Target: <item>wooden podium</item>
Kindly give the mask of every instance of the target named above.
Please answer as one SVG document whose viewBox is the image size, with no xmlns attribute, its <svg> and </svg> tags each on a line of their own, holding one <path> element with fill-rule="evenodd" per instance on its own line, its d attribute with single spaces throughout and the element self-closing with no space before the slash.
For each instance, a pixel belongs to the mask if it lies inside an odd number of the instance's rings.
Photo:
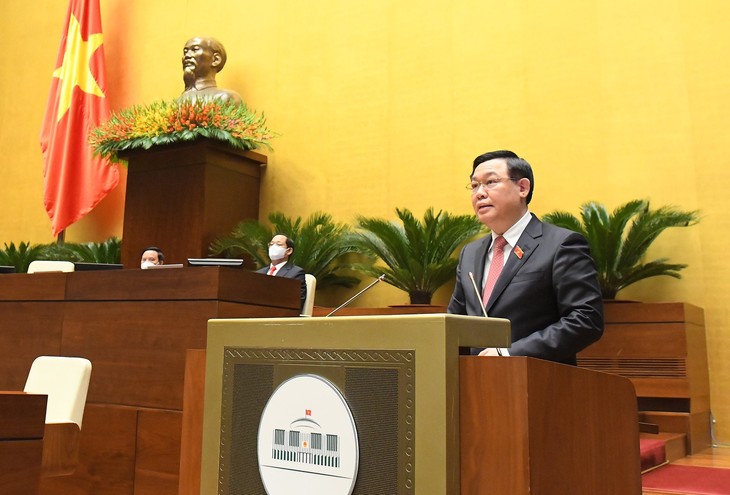
<svg viewBox="0 0 730 495">
<path fill-rule="evenodd" d="M 184 263 L 188 257 L 196 258 L 207 257 L 209 245 L 216 237 L 228 234 L 239 221 L 246 219 L 257 220 L 259 211 L 259 185 L 261 170 L 267 163 L 267 156 L 251 151 L 242 151 L 212 140 L 200 139 L 193 142 L 119 153 L 128 163 L 128 171 L 123 230 L 122 262 L 126 268 L 138 267 L 142 249 L 152 245 L 159 246 L 165 254 L 167 263 Z"/>
<path fill-rule="evenodd" d="M 267 402 L 277 388 L 291 378 L 309 374 L 324 377 L 338 387 L 351 409 L 359 440 L 359 465 L 352 494 L 497 495 L 588 493 L 599 495 L 639 495 L 641 491 L 636 401 L 632 385 L 624 378 L 527 358 L 481 358 L 459 354 L 473 346 L 506 346 L 509 341 L 509 324 L 507 320 L 433 314 L 426 315 L 244 320 L 213 320 L 209 322 L 205 393 L 201 495 L 266 494 L 258 467 L 257 433 Z M 311 493 L 308 487 L 296 493 Z"/>
</svg>

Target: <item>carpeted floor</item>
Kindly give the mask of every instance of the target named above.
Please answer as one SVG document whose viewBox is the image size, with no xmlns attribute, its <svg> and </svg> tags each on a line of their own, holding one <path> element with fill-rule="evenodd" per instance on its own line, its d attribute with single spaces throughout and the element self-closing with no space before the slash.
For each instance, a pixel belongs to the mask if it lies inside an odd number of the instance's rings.
<svg viewBox="0 0 730 495">
<path fill-rule="evenodd" d="M 705 495 L 730 495 L 730 469 L 676 465 L 669 464 L 658 468 L 643 475 L 642 480 L 642 485 L 644 489 L 660 490 L 669 493 Z"/>
<path fill-rule="evenodd" d="M 660 440 L 644 439 L 643 437 L 640 441 L 640 453 L 641 471 L 643 472 L 660 465 L 666 461 L 665 441 Z"/>
</svg>

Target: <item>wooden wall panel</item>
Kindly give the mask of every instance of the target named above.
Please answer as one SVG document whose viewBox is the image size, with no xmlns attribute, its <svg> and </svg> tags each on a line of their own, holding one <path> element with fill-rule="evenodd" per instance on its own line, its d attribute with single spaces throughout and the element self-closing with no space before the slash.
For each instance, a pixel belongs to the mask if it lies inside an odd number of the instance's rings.
<svg viewBox="0 0 730 495">
<path fill-rule="evenodd" d="M 0 441 L 0 486 L 2 495 L 33 495 L 37 493 L 40 479 L 42 450 L 43 446 L 42 439 L 32 440 L 5 442 Z"/>
<path fill-rule="evenodd" d="M 135 479 L 135 495 L 147 495 L 176 494 L 178 490 L 180 459 L 180 441 L 182 418 L 182 413 L 178 411 L 144 410 L 139 411 L 139 419 L 137 437 Z"/>
<path fill-rule="evenodd" d="M 40 355 L 58 355 L 60 351 L 60 346 L 63 317 L 63 302 L 30 302 L 9 301 L 0 303 L 0 348 L 5 350 L 0 356 L 0 390 L 23 390 L 33 360 Z"/>
<path fill-rule="evenodd" d="M 5 495 L 33 495 L 37 493 L 41 472 L 46 407 L 47 395 L 29 394 L 18 392 L 0 392 L 0 494 Z"/>
<path fill-rule="evenodd" d="M 137 422 L 137 410 L 129 407 L 95 404 L 87 404 L 82 427 L 79 454 L 79 466 L 73 475 L 48 478 L 42 478 L 39 495 L 132 495 L 134 490 L 134 474 Z"/>
<path fill-rule="evenodd" d="M 191 349 L 187 351 L 184 386 L 184 400 L 182 424 L 179 495 L 199 495 L 201 480 L 202 436 L 204 409 L 204 401 L 205 377 L 206 349 Z"/>
<path fill-rule="evenodd" d="M 72 355 L 82 355 L 92 361 L 94 367 L 91 378 L 88 397 L 90 401 L 167 409 L 182 410 L 185 349 L 205 347 L 207 319 L 215 317 L 217 303 L 213 301 L 187 301 L 183 303 L 174 301 L 128 302 L 114 301 L 93 303 L 67 302 L 62 347 L 62 353 Z"/>
</svg>

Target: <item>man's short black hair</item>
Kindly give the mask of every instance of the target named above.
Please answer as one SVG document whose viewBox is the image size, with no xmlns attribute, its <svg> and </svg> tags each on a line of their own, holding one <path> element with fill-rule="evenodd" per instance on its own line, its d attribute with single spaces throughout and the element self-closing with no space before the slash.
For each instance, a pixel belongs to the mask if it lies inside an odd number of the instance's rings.
<svg viewBox="0 0 730 495">
<path fill-rule="evenodd" d="M 481 154 L 474 159 L 471 177 L 473 176 L 474 170 L 482 163 L 494 159 L 505 159 L 510 178 L 516 179 L 527 178 L 530 183 L 530 190 L 526 198 L 526 204 L 530 203 L 534 190 L 534 175 L 531 166 L 525 159 L 521 158 L 515 153 L 509 150 L 498 150 Z"/>
<path fill-rule="evenodd" d="M 160 262 L 164 261 L 164 255 L 160 248 L 154 246 L 150 246 L 150 247 L 145 248 L 141 254 L 141 257 L 147 251 L 154 251 L 158 254 L 158 259 Z"/>
<path fill-rule="evenodd" d="M 286 240 L 286 244 L 289 249 L 290 247 L 293 251 L 295 247 L 295 244 L 293 240 L 287 235 L 279 232 L 279 233 L 274 234 L 273 238 L 274 237 L 278 235 L 284 236 Z"/>
</svg>

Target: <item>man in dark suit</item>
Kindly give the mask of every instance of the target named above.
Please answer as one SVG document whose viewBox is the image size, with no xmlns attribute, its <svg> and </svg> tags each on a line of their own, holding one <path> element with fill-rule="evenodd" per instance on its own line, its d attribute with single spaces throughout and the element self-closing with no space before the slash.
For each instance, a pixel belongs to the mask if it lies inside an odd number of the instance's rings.
<svg viewBox="0 0 730 495">
<path fill-rule="evenodd" d="M 464 247 L 460 255 L 455 288 L 448 307 L 448 313 L 478 316 L 483 316 L 482 303 L 474 286 L 481 292 L 484 308 L 489 316 L 510 319 L 512 346 L 508 349 L 479 349 L 479 356 L 508 355 L 528 356 L 575 365 L 577 353 L 601 337 L 603 329 L 603 305 L 595 267 L 586 239 L 580 234 L 542 222 L 529 212 L 528 207 L 534 188 L 534 177 L 530 164 L 511 151 L 501 150 L 480 155 L 474 161 L 470 185 L 473 208 L 480 221 L 492 230 L 491 234 Z M 501 252 L 495 246 L 503 246 Z"/>
<path fill-rule="evenodd" d="M 286 236 L 282 234 L 277 234 L 271 240 L 269 244 L 269 257 L 271 261 L 269 266 L 257 270 L 257 273 L 261 273 L 273 276 L 278 276 L 299 279 L 301 283 L 301 306 L 303 309 L 307 293 L 304 269 L 287 261 L 294 251 L 294 242 Z"/>
</svg>

